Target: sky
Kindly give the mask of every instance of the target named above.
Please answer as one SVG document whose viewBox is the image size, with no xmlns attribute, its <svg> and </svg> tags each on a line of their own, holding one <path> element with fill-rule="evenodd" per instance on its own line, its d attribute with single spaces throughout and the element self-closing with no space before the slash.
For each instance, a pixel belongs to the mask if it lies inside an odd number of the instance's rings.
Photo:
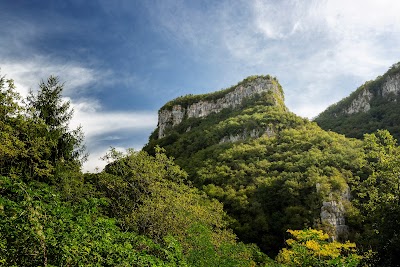
<svg viewBox="0 0 400 267">
<path fill-rule="evenodd" d="M 157 125 L 157 111 L 166 102 L 182 95 L 207 93 L 230 87 L 250 75 L 271 75 L 277 77 L 283 87 L 288 108 L 298 115 L 312 119 L 329 106 L 347 96 L 366 81 L 374 79 L 400 60 L 400 1 L 393 0 L 206 0 L 26 0 L 0 0 L 0 73 L 14 80 L 18 91 L 25 97 L 29 90 L 37 90 L 40 81 L 54 74 L 64 83 L 64 97 L 71 102 L 75 112 L 71 124 L 72 128 L 82 125 L 86 138 L 86 144 L 90 157 L 83 167 L 84 171 L 93 171 L 106 165 L 100 159 L 111 146 L 120 149 L 133 148 L 139 151 Z"/>
</svg>

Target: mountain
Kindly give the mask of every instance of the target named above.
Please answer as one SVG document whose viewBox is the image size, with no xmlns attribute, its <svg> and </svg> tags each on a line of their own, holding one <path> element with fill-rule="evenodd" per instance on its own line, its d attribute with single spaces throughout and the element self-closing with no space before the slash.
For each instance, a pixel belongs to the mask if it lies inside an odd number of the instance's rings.
<svg viewBox="0 0 400 267">
<path fill-rule="evenodd" d="M 159 110 L 158 126 L 151 136 L 144 150 L 152 154 L 156 145 L 165 148 L 168 155 L 174 157 L 177 164 L 188 172 L 190 181 L 209 196 L 222 202 L 230 217 L 230 221 L 235 232 L 242 241 L 255 243 L 272 256 L 284 245 L 287 229 L 302 229 L 309 227 L 321 228 L 330 233 L 332 239 L 346 240 L 350 233 L 346 224 L 345 206 L 351 211 L 349 182 L 353 179 L 356 172 L 358 156 L 362 150 L 362 142 L 331 132 L 326 132 L 313 123 L 290 112 L 284 103 L 283 89 L 276 78 L 265 76 L 252 76 L 227 89 L 208 94 L 183 96 L 169 102 Z"/>
<path fill-rule="evenodd" d="M 230 88 L 210 94 L 184 96 L 169 102 L 159 110 L 159 123 L 143 152 L 129 149 L 124 153 L 112 148 L 103 158 L 109 163 L 102 172 L 83 174 L 75 145 L 81 144 L 81 137 L 68 127 L 71 114 L 61 94 L 63 88 L 53 76 L 41 84 L 38 93 L 21 101 L 13 81 L 0 76 L 0 254 L 0 266 L 279 266 L 399 266 L 400 244 L 400 148 L 387 130 L 380 130 L 360 140 L 322 129 L 315 123 L 291 113 L 285 106 L 283 90 L 277 79 L 270 76 L 252 76 Z M 64 117 L 60 130 L 53 124 Z M 48 112 L 42 114 L 44 106 Z"/>
<path fill-rule="evenodd" d="M 396 139 L 400 139 L 400 107 L 399 103 L 400 99 L 400 62 L 392 66 L 385 74 L 376 78 L 375 80 L 367 82 L 361 86 L 349 96 L 328 108 L 314 119 L 323 129 L 330 130 L 352 137 L 360 138 L 366 133 L 371 133 L 379 129 L 387 129 Z"/>
</svg>

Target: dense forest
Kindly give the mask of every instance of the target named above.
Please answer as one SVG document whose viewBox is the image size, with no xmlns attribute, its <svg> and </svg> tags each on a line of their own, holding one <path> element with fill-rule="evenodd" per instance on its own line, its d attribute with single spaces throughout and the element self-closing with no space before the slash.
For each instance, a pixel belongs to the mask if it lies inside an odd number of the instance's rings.
<svg viewBox="0 0 400 267">
<path fill-rule="evenodd" d="M 104 157 L 108 165 L 100 173 L 82 173 L 81 166 L 86 157 L 84 134 L 80 128 L 70 129 L 69 123 L 73 115 L 69 102 L 62 99 L 63 85 L 56 76 L 40 82 L 37 92 L 31 92 L 26 99 L 21 99 L 11 79 L 0 76 L 0 266 L 399 266 L 396 256 L 400 254 L 400 179 L 400 148 L 387 129 L 364 135 L 362 139 L 352 139 L 330 131 L 324 131 L 315 123 L 299 117 L 273 102 L 273 95 L 262 94 L 246 100 L 239 109 L 227 109 L 202 119 L 186 119 L 163 138 L 157 140 L 156 129 L 143 151 L 128 150 L 123 153 L 112 148 Z M 344 234 L 338 236 L 336 228 L 320 219 L 321 207 L 325 201 L 343 206 L 347 228 Z M 268 128 L 271 134 L 229 142 L 220 142 L 225 136 L 254 130 L 261 131 Z"/>
</svg>

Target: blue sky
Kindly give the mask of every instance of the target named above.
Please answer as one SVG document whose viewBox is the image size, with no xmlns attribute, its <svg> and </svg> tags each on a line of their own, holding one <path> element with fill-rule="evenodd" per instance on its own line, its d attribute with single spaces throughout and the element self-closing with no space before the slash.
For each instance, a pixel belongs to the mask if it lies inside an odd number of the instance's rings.
<svg viewBox="0 0 400 267">
<path fill-rule="evenodd" d="M 105 166 L 99 159 L 110 147 L 140 149 L 147 141 L 157 122 L 157 111 L 165 102 L 182 95 L 204 93 L 230 87 L 249 75 L 270 74 L 278 78 L 285 91 L 286 103 L 290 110 L 301 116 L 312 118 L 328 106 L 348 95 L 364 82 L 384 73 L 389 67 L 400 60 L 400 2 L 396 0 L 312 0 L 308 1 L 238 0 L 233 1 L 133 0 L 0 0 L 0 72 L 14 79 L 21 94 L 26 95 L 29 89 L 36 90 L 41 79 L 45 79 L 50 75 L 57 75 L 65 84 L 65 97 L 71 101 L 76 113 L 71 126 L 83 125 L 90 157 L 83 169 L 92 171 L 95 166 Z"/>
</svg>

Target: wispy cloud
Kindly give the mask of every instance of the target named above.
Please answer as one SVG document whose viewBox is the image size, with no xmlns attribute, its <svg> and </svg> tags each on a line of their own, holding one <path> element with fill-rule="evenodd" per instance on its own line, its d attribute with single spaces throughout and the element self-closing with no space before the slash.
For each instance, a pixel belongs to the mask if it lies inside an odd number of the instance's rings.
<svg viewBox="0 0 400 267">
<path fill-rule="evenodd" d="M 287 103 L 291 109 L 302 116 L 313 117 L 329 105 L 347 95 L 361 83 L 382 73 L 391 65 L 399 60 L 399 52 L 394 48 L 400 45 L 400 17 L 398 13 L 400 2 L 394 0 L 374 1 L 347 1 L 343 0 L 309 1 L 290 0 L 278 1 L 224 1 L 204 9 L 196 8 L 183 1 L 167 1 L 157 2 L 155 10 L 164 10 L 154 14 L 158 27 L 164 30 L 168 38 L 173 38 L 201 54 L 198 58 L 210 61 L 215 61 L 232 74 L 231 81 L 242 79 L 238 75 L 269 72 L 277 76 L 286 87 Z M 345 88 L 337 88 L 339 79 L 346 79 L 352 83 L 342 83 L 352 86 Z"/>
<path fill-rule="evenodd" d="M 81 124 L 86 136 L 89 138 L 99 135 L 116 132 L 123 130 L 125 131 L 130 130 L 133 132 L 137 130 L 150 129 L 154 129 L 157 125 L 157 111 L 135 112 L 123 112 L 107 111 L 101 110 L 101 107 L 97 100 L 84 99 L 72 103 L 75 113 L 75 118 L 70 125 L 75 128 Z"/>
<path fill-rule="evenodd" d="M 38 89 L 38 85 L 41 80 L 46 80 L 51 75 L 62 75 L 62 80 L 68 81 L 68 86 L 65 87 L 65 94 L 70 95 L 79 93 L 79 90 L 89 85 L 95 84 L 105 77 L 106 75 L 100 71 L 93 70 L 75 62 L 68 62 L 63 64 L 52 61 L 49 57 L 36 55 L 31 58 L 23 60 L 15 60 L 4 58 L 2 60 L 1 69 L 2 73 L 15 80 L 18 89 L 23 96 L 27 95 L 30 89 L 34 91 Z"/>
<path fill-rule="evenodd" d="M 88 147 L 89 157 L 88 161 L 83 165 L 84 171 L 93 171 L 97 167 L 101 169 L 105 166 L 105 162 L 100 159 L 106 153 L 110 146 L 117 147 L 120 140 L 125 142 L 125 148 L 141 149 L 144 143 L 141 137 L 135 138 L 134 135 L 138 132 L 145 132 L 148 136 L 157 125 L 157 112 L 120 112 L 106 111 L 102 110 L 100 103 L 95 99 L 82 99 L 77 102 L 71 102 L 74 109 L 74 116 L 70 124 L 71 128 L 76 128 L 81 125 L 85 135 L 86 143 Z M 128 141 L 124 133 L 129 133 Z"/>
</svg>

